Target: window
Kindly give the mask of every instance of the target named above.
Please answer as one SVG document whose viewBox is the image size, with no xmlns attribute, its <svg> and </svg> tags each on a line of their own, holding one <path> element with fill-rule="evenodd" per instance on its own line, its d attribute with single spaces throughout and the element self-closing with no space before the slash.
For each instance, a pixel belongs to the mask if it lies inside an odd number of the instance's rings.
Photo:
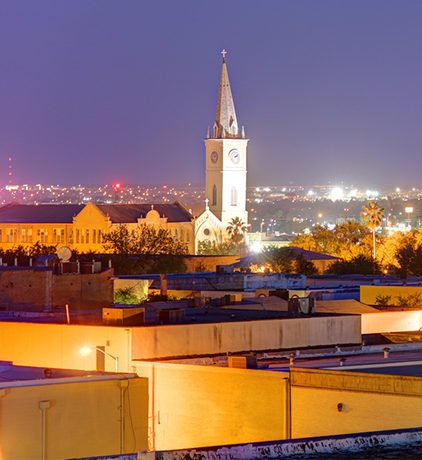
<svg viewBox="0 0 422 460">
<path fill-rule="evenodd" d="M 181 236 L 180 239 L 183 243 L 184 240 L 184 229 L 182 228 L 181 227 L 180 232 Z"/>
<path fill-rule="evenodd" d="M 74 234 L 73 230 L 71 230 L 69 236 L 69 244 L 73 244 L 74 240 Z"/>
<path fill-rule="evenodd" d="M 233 186 L 231 190 L 231 206 L 237 206 L 237 189 Z"/>
<path fill-rule="evenodd" d="M 2 229 L 0 229 L 0 242 L 2 242 Z"/>
<path fill-rule="evenodd" d="M 53 243 L 64 243 L 64 229 L 53 229 Z"/>
<path fill-rule="evenodd" d="M 48 231 L 42 228 L 37 230 L 37 241 L 39 241 L 41 243 L 47 243 L 48 241 Z"/>
<path fill-rule="evenodd" d="M 76 244 L 78 244 L 80 240 L 80 230 L 78 229 L 76 229 Z"/>
<path fill-rule="evenodd" d="M 170 238 L 172 238 L 172 229 L 170 229 L 169 232 Z"/>
<path fill-rule="evenodd" d="M 216 206 L 217 204 L 217 188 L 214 184 L 213 188 L 212 201 L 212 206 Z"/>
<path fill-rule="evenodd" d="M 96 229 L 94 229 L 93 232 L 93 244 L 96 244 Z"/>
<path fill-rule="evenodd" d="M 98 230 L 98 244 L 101 244 L 102 242 L 102 235 L 101 230 Z"/>
<path fill-rule="evenodd" d="M 86 232 L 86 244 L 89 244 L 89 229 L 87 229 Z"/>
<path fill-rule="evenodd" d="M 186 233 L 186 241 L 189 242 L 190 240 L 190 234 L 188 230 Z"/>
<path fill-rule="evenodd" d="M 21 232 L 21 242 L 24 243 L 32 243 L 32 229 L 22 229 Z"/>
<path fill-rule="evenodd" d="M 176 227 L 175 232 L 175 239 L 177 242 L 178 238 L 178 230 Z"/>
<path fill-rule="evenodd" d="M 17 229 L 10 228 L 6 230 L 6 242 L 17 242 Z"/>
</svg>

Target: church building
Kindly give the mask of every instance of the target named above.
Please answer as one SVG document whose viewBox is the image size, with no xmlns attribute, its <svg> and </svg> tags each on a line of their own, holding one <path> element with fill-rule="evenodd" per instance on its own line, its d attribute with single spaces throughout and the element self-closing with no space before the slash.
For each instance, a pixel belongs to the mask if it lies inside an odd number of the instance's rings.
<svg viewBox="0 0 422 460">
<path fill-rule="evenodd" d="M 206 157 L 206 183 L 205 190 L 206 206 L 205 211 L 195 220 L 195 245 L 197 249 L 200 242 L 211 241 L 221 242 L 227 235 L 227 227 L 233 219 L 237 217 L 247 226 L 248 220 L 248 214 L 246 210 L 247 153 L 248 140 L 245 136 L 244 128 L 239 129 L 230 85 L 225 57 L 226 51 L 222 50 L 223 58 L 217 106 L 216 116 L 212 131 L 208 130 L 207 136 L 204 140 Z"/>
<path fill-rule="evenodd" d="M 12 203 L 0 208 L 0 247 L 6 250 L 18 245 L 28 247 L 37 242 L 49 245 L 68 246 L 71 250 L 100 252 L 104 251 L 103 236 L 121 225 L 125 225 L 132 229 L 144 224 L 167 230 L 175 240 L 186 244 L 190 254 L 197 254 L 199 243 L 209 241 L 219 243 L 227 236 L 227 228 L 233 218 L 238 218 L 247 226 L 248 216 L 246 209 L 247 140 L 243 129 L 239 129 L 225 59 L 224 50 L 215 122 L 211 132 L 209 128 L 205 143 L 206 163 L 205 210 L 196 218 L 178 201 L 172 204 L 105 204 L 69 205 L 64 204 L 26 205 Z"/>
</svg>

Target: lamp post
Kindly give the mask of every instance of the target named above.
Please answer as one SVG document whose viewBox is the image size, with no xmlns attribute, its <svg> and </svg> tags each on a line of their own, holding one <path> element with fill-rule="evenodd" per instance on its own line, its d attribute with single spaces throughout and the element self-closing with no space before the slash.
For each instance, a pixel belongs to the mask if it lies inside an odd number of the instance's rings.
<svg viewBox="0 0 422 460">
<path fill-rule="evenodd" d="M 413 211 L 413 207 L 406 207 L 405 210 L 406 213 L 408 213 L 408 222 L 409 230 L 411 226 L 410 221 L 410 213 L 414 212 Z"/>
<path fill-rule="evenodd" d="M 263 219 L 260 225 L 260 231 L 261 229 L 260 234 L 261 238 L 260 238 L 262 242 L 262 228 L 265 223 L 265 222 Z"/>
<path fill-rule="evenodd" d="M 115 360 L 116 368 L 116 372 L 118 372 L 119 366 L 119 358 L 112 355 L 98 347 L 94 347 L 94 349 Z M 84 356 L 85 356 L 90 354 L 92 350 L 91 347 L 84 347 L 80 349 L 80 353 Z"/>
</svg>

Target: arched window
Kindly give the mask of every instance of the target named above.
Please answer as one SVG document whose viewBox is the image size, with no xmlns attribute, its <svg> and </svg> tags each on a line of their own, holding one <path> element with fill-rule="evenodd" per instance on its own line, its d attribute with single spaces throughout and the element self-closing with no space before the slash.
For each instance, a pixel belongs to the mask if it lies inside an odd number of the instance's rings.
<svg viewBox="0 0 422 460">
<path fill-rule="evenodd" d="M 178 238 L 178 230 L 176 227 L 175 232 L 175 239 L 177 242 Z"/>
<path fill-rule="evenodd" d="M 216 206 L 217 204 L 217 188 L 214 184 L 213 188 L 212 201 L 212 206 Z"/>
<path fill-rule="evenodd" d="M 231 189 L 231 206 L 237 206 L 237 189 L 233 186 Z"/>
</svg>

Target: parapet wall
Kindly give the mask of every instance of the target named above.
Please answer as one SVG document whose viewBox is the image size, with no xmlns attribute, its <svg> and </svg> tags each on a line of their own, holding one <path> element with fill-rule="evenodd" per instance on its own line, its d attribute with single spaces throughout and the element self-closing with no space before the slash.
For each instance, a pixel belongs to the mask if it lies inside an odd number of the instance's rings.
<svg viewBox="0 0 422 460">
<path fill-rule="evenodd" d="M 113 282 L 109 279 L 114 273 L 113 269 L 106 270 L 100 273 L 88 274 L 77 274 L 53 275 L 52 269 L 44 268 L 21 268 L 16 269 L 0 270 L 0 308 L 7 311 L 38 311 L 51 310 L 55 307 L 63 308 L 68 303 L 70 310 L 91 309 L 97 309 L 109 306 L 113 301 Z"/>
<path fill-rule="evenodd" d="M 301 348 L 345 344 L 357 344 L 361 342 L 361 320 L 359 315 L 349 316 L 312 317 L 217 323 L 160 326 L 132 328 L 132 359 L 149 360 L 191 356 L 205 356 L 223 354 L 229 352 L 233 353 Z"/>
</svg>

